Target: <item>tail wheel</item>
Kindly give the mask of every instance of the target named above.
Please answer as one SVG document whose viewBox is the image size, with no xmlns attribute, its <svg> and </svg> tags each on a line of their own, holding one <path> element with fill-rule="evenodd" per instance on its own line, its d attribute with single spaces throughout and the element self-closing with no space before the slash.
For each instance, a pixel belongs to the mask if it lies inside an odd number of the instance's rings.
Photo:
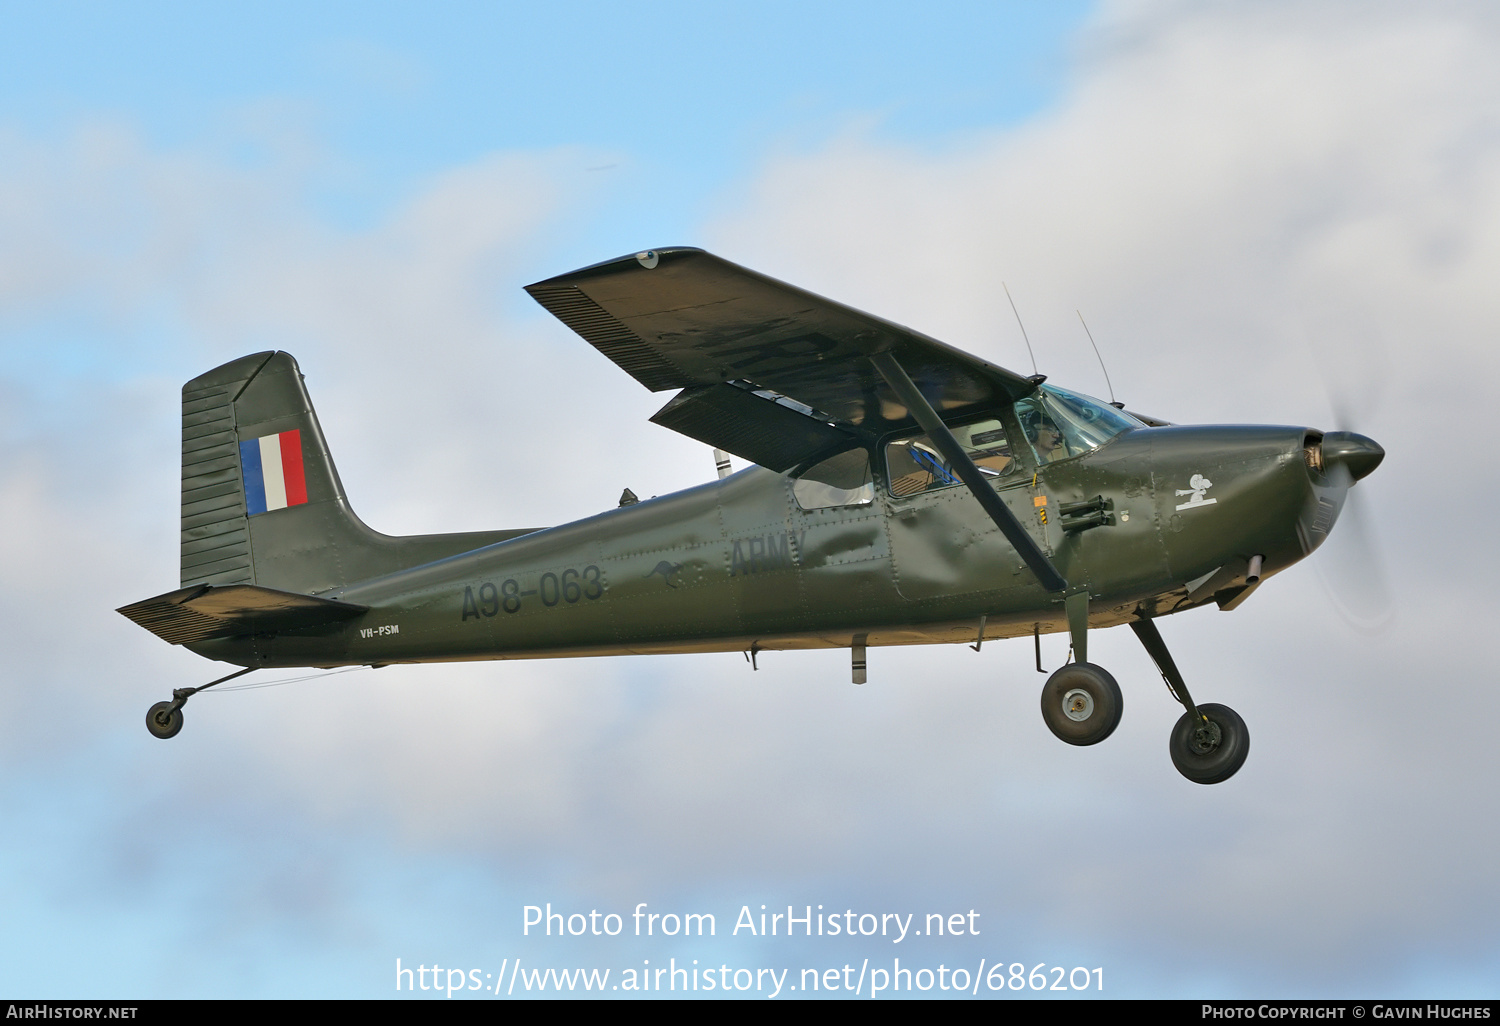
<svg viewBox="0 0 1500 1026">
<path fill-rule="evenodd" d="M 1173 728 L 1169 747 L 1174 766 L 1189 780 L 1202 784 L 1222 782 L 1235 774 L 1245 762 L 1250 744 L 1248 729 L 1240 716 L 1227 706 L 1210 703 L 1197 706 L 1201 716 L 1196 718 L 1190 713 L 1184 713 Z"/>
<path fill-rule="evenodd" d="M 1120 689 L 1114 678 L 1101 667 L 1088 663 L 1067 664 L 1054 673 L 1044 686 L 1041 698 L 1041 707 L 1044 720 L 1056 737 L 1070 744 L 1081 746 L 1097 744 L 1109 736 L 1117 726 L 1122 715 L 1123 701 Z"/>
<path fill-rule="evenodd" d="M 174 703 L 163 701 L 150 706 L 146 718 L 147 728 L 153 736 L 162 739 L 170 739 L 179 733 L 183 725 L 183 714 L 180 706 L 174 709 Z"/>
</svg>

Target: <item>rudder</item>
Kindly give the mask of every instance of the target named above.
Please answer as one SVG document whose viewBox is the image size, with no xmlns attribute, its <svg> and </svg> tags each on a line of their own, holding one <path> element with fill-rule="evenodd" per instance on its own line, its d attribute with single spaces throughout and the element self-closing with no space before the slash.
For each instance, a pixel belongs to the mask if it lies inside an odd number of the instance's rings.
<svg viewBox="0 0 1500 1026">
<path fill-rule="evenodd" d="M 200 584 L 223 585 L 255 583 L 250 547 L 250 537 L 239 459 L 239 444 L 234 403 L 259 371 L 276 353 L 264 352 L 235 360 L 187 382 L 182 389 L 182 477 L 180 579 L 182 587 Z"/>
</svg>

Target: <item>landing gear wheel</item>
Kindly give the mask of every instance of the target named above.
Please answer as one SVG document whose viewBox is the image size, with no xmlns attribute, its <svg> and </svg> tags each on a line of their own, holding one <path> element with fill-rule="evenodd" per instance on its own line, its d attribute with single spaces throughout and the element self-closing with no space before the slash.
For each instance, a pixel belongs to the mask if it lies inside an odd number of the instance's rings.
<svg viewBox="0 0 1500 1026">
<path fill-rule="evenodd" d="M 179 733 L 183 725 L 183 716 L 181 708 L 173 709 L 173 702 L 163 701 L 150 706 L 146 718 L 146 725 L 152 735 L 161 739 L 170 739 Z"/>
<path fill-rule="evenodd" d="M 1187 779 L 1202 784 L 1211 784 L 1225 781 L 1239 770 L 1247 757 L 1250 741 L 1247 728 L 1240 716 L 1227 706 L 1216 704 L 1201 704 L 1197 708 L 1209 722 L 1194 719 L 1191 713 L 1184 713 L 1173 728 L 1169 747 L 1173 764 Z"/>
<path fill-rule="evenodd" d="M 1122 715 L 1123 701 L 1120 689 L 1114 678 L 1101 667 L 1088 663 L 1067 664 L 1054 673 L 1044 686 L 1041 698 L 1042 714 L 1049 729 L 1060 739 L 1070 744 L 1081 746 L 1093 745 L 1102 741 L 1114 731 Z"/>
</svg>

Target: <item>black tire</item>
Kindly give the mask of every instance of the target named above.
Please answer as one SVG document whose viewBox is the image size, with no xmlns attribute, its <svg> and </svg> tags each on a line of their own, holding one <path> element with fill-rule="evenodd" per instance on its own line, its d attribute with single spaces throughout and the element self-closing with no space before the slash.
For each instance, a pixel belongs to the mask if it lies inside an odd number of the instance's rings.
<svg viewBox="0 0 1500 1026">
<path fill-rule="evenodd" d="M 1182 775 L 1193 782 L 1207 784 L 1222 782 L 1235 774 L 1245 762 L 1250 744 L 1248 729 L 1240 716 L 1227 706 L 1209 703 L 1197 706 L 1213 727 L 1200 729 L 1200 722 L 1195 722 L 1191 714 L 1185 712 L 1173 729 L 1169 745 L 1172 761 Z M 1218 737 L 1213 736 L 1216 729 Z"/>
<path fill-rule="evenodd" d="M 1054 673 L 1044 685 L 1041 698 L 1042 714 L 1049 729 L 1060 739 L 1070 744 L 1084 746 L 1096 744 L 1107 738 L 1116 728 L 1122 715 L 1123 699 L 1119 686 L 1113 677 L 1101 667 L 1088 663 L 1067 664 Z"/>
<path fill-rule="evenodd" d="M 160 739 L 170 739 L 179 733 L 183 725 L 183 716 L 181 708 L 172 709 L 172 703 L 164 701 L 154 704 L 148 711 L 145 724 L 152 735 Z"/>
</svg>

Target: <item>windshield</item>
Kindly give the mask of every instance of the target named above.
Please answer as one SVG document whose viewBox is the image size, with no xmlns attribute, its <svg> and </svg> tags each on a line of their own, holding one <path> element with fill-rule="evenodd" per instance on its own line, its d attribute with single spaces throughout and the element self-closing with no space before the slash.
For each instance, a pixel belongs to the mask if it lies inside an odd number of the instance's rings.
<svg viewBox="0 0 1500 1026">
<path fill-rule="evenodd" d="M 1026 437 L 1041 464 L 1056 462 L 1092 451 L 1126 430 L 1143 425 L 1132 417 L 1103 402 L 1045 384 L 1033 395 L 1016 403 L 1015 409 Z"/>
</svg>

